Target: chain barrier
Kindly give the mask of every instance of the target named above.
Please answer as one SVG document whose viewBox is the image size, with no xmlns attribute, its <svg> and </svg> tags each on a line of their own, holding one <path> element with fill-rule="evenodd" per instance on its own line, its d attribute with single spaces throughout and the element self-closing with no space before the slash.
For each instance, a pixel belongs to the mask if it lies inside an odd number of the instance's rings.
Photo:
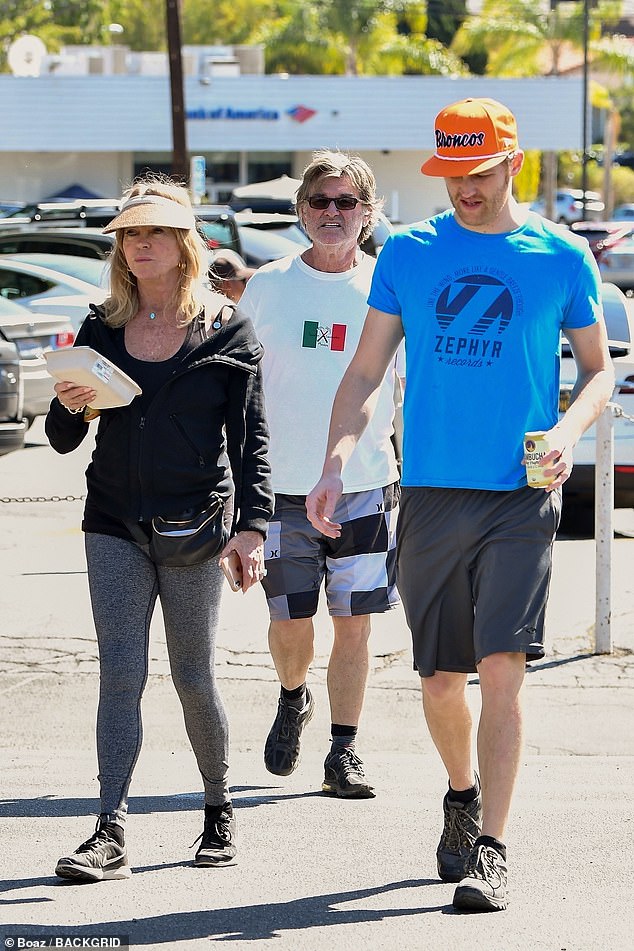
<svg viewBox="0 0 634 951">
<path fill-rule="evenodd" d="M 34 503 L 57 502 L 67 502 L 84 501 L 86 497 L 85 494 L 79 496 L 69 495 L 65 496 L 37 497 L 0 497 L 0 503 L 4 504 L 13 503 Z M 614 417 L 622 418 L 630 422 L 634 423 L 634 417 L 623 410 L 623 407 L 619 404 L 611 402 L 607 404 Z"/>
<path fill-rule="evenodd" d="M 612 411 L 613 415 L 617 418 L 622 418 L 630 422 L 634 423 L 634 417 L 626 412 L 620 404 L 610 403 L 609 405 Z"/>
<path fill-rule="evenodd" d="M 76 496 L 70 495 L 65 496 L 37 497 L 0 497 L 0 503 L 33 503 L 56 502 L 66 502 L 83 501 L 87 497 L 84 495 Z"/>
</svg>

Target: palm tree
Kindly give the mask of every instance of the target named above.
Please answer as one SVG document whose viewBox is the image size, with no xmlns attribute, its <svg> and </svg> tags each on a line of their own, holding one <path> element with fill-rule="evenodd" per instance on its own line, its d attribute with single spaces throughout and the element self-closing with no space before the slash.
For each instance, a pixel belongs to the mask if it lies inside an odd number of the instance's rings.
<svg viewBox="0 0 634 951">
<path fill-rule="evenodd" d="M 283 15 L 264 25 L 253 38 L 267 45 L 267 72 L 283 70 L 292 73 L 332 73 L 348 75 L 409 72 L 422 74 L 464 75 L 467 71 L 463 62 L 438 41 L 427 37 L 424 32 L 427 21 L 425 3 L 420 0 L 311 0 L 286 0 Z"/>
<path fill-rule="evenodd" d="M 634 71 L 634 53 L 623 37 L 604 36 L 603 28 L 615 25 L 621 16 L 622 0 L 597 0 L 589 11 L 586 25 L 586 4 L 543 0 L 484 0 L 480 16 L 473 17 L 464 22 L 454 39 L 452 49 L 459 55 L 485 51 L 487 55 L 487 74 L 498 76 L 558 75 L 561 71 L 562 57 L 569 49 L 581 50 L 585 49 L 585 31 L 587 26 L 587 49 L 592 64 L 610 72 L 625 74 Z M 544 152 L 545 191 L 547 202 L 547 214 L 552 214 L 552 198 L 556 185 L 556 155 Z"/>
</svg>

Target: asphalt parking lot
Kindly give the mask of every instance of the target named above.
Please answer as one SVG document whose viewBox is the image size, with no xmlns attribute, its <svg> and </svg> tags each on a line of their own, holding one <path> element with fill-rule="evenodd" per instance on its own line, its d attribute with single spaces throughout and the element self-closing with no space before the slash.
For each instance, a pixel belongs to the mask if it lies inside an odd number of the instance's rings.
<svg viewBox="0 0 634 951">
<path fill-rule="evenodd" d="M 192 844 L 201 827 L 200 784 L 170 679 L 160 617 L 153 624 L 150 675 L 143 705 L 145 740 L 131 792 L 128 844 L 134 872 L 130 881 L 76 887 L 52 875 L 56 859 L 91 833 L 97 808 L 94 742 L 97 667 L 79 525 L 86 451 L 59 458 L 47 447 L 37 422 L 25 451 L 0 458 L 0 498 L 57 498 L 53 502 L 0 503 L 1 536 L 0 691 L 2 790 L 0 801 L 3 880 L 0 886 L 0 938 L 4 943 L 38 937 L 49 942 L 127 936 L 131 947 L 201 949 L 210 947 L 320 951 L 327 947 L 408 951 L 632 951 L 634 724 L 634 597 L 632 512 L 618 513 L 614 555 L 612 622 L 614 652 L 594 655 L 594 542 L 587 538 L 558 539 L 548 621 L 548 656 L 527 670 L 525 749 L 508 839 L 511 901 L 507 912 L 489 915 L 460 915 L 451 906 L 452 888 L 436 879 L 434 853 L 440 829 L 444 775 L 423 723 L 417 679 L 411 669 L 408 634 L 400 610 L 377 619 L 373 629 L 371 674 L 358 744 L 377 791 L 376 799 L 345 803 L 319 794 L 328 736 L 326 671 L 330 640 L 327 616 L 320 610 L 311 682 L 317 701 L 316 715 L 306 731 L 301 766 L 288 780 L 268 775 L 262 761 L 263 743 L 275 710 L 278 683 L 266 645 L 266 610 L 261 592 L 224 595 L 217 664 L 232 729 L 231 782 L 239 829 L 239 865 L 221 870 L 194 869 Z M 478 688 L 474 677 L 468 699 L 477 714 Z"/>
</svg>

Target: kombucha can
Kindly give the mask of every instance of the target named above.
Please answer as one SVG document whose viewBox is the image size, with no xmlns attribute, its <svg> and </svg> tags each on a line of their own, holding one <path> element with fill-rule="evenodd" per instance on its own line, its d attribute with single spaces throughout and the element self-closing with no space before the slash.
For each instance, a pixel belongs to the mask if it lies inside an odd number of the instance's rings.
<svg viewBox="0 0 634 951">
<path fill-rule="evenodd" d="M 525 432 L 524 441 L 525 465 L 528 485 L 535 488 L 542 488 L 554 481 L 554 477 L 545 477 L 543 468 L 541 464 L 541 460 L 549 451 L 548 441 L 545 437 L 545 431 Z"/>
</svg>

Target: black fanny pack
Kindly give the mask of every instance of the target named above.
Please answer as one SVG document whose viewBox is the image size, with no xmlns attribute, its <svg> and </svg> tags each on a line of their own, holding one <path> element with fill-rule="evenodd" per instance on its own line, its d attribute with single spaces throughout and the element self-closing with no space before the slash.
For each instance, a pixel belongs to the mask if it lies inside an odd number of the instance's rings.
<svg viewBox="0 0 634 951">
<path fill-rule="evenodd" d="M 150 555 L 155 564 L 170 567 L 183 567 L 201 564 L 219 555 L 228 541 L 229 535 L 224 522 L 224 501 L 220 495 L 214 492 L 205 508 L 196 514 L 193 510 L 186 511 L 177 517 L 169 518 L 157 516 L 152 519 L 149 546 Z"/>
</svg>

